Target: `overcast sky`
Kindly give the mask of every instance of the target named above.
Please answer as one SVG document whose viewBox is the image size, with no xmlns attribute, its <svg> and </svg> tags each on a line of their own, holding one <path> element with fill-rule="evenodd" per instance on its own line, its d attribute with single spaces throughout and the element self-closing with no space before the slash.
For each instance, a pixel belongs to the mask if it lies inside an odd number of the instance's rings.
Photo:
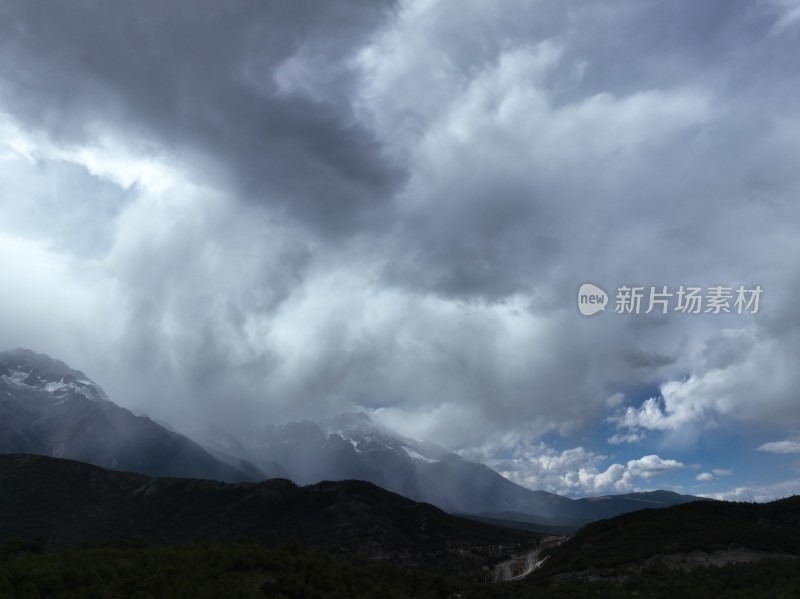
<svg viewBox="0 0 800 599">
<path fill-rule="evenodd" d="M 522 485 L 576 496 L 657 488 L 746 499 L 765 499 L 800 492 L 800 73 L 800 3 L 795 0 L 562 0 L 256 1 L 138 0 L 133 2 L 0 0 L 0 349 L 26 347 L 61 359 L 95 379 L 117 403 L 186 428 L 211 420 L 243 435 L 266 424 L 360 410 L 412 437 L 427 438 L 488 464 Z M 615 294 L 621 285 L 649 287 L 762 287 L 758 311 L 687 314 L 668 306 L 668 313 L 615 313 Z M 590 281 L 609 293 L 607 309 L 589 318 L 579 314 L 577 290 Z"/>
</svg>

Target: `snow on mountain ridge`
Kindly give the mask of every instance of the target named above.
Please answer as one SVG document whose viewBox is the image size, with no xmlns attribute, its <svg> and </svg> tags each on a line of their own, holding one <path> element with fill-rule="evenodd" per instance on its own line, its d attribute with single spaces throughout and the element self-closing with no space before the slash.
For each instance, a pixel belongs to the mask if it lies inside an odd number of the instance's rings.
<svg viewBox="0 0 800 599">
<path fill-rule="evenodd" d="M 436 460 L 428 458 L 418 453 L 407 446 L 403 446 L 402 448 L 406 453 L 410 457 L 415 460 L 427 463 L 436 463 L 441 460 Z"/>
<path fill-rule="evenodd" d="M 163 427 L 146 417 L 138 416 L 112 402 L 98 385 L 81 372 L 70 368 L 64 362 L 24 349 L 0 351 L 0 453 L 29 453 L 82 461 L 106 468 L 126 470 L 154 476 L 174 476 L 238 482 L 262 480 L 267 475 L 242 463 L 231 464 L 214 456 L 186 437 Z"/>
<path fill-rule="evenodd" d="M 87 377 L 83 372 L 71 369 L 64 363 L 42 354 L 37 354 L 29 350 L 19 349 L 0 352 L 0 381 L 4 382 L 11 388 L 22 390 L 42 391 L 50 395 L 52 399 L 62 401 L 71 394 L 78 394 L 92 401 L 103 402 L 110 401 L 101 388 Z"/>
<path fill-rule="evenodd" d="M 61 376 L 56 380 L 49 380 L 37 374 L 32 370 L 28 371 L 11 368 L 8 374 L 0 375 L 0 379 L 16 389 L 22 388 L 43 391 L 49 394 L 56 400 L 62 400 L 72 393 L 76 393 L 92 401 L 110 401 L 100 387 L 87 379 L 73 380 L 68 377 Z"/>
<path fill-rule="evenodd" d="M 414 460 L 429 463 L 438 463 L 442 455 L 450 452 L 429 442 L 414 440 L 399 434 L 372 420 L 365 413 L 347 413 L 316 423 L 325 435 L 337 435 L 351 444 L 357 453 L 388 450 L 397 452 L 407 456 Z M 425 454 L 437 454 L 435 458 Z"/>
</svg>

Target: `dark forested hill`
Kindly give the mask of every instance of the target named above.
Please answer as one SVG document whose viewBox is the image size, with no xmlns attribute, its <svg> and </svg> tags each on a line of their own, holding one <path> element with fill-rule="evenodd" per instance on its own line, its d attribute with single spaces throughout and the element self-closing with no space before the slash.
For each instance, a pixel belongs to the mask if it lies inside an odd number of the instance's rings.
<svg viewBox="0 0 800 599">
<path fill-rule="evenodd" d="M 302 488 L 283 478 L 256 483 L 229 484 L 197 479 L 159 478 L 108 470 L 75 461 L 20 454 L 0 455 L 0 543 L 14 537 L 47 537 L 50 546 L 139 535 L 155 543 L 202 539 L 231 539 L 246 537 L 274 545 L 293 539 L 333 551 L 345 551 L 378 558 L 394 556 L 413 563 L 460 561 L 478 564 L 510 551 L 513 546 L 530 546 L 537 537 L 528 533 L 495 527 L 452 516 L 431 505 L 410 500 L 363 481 L 324 482 Z"/>
<path fill-rule="evenodd" d="M 587 569 L 614 569 L 629 566 L 639 566 L 656 558 L 664 558 L 670 562 L 681 561 L 688 566 L 692 561 L 703 563 L 703 554 L 707 564 L 721 561 L 710 559 L 714 554 L 727 555 L 732 560 L 773 556 L 800 555 L 800 495 L 766 504 L 721 502 L 695 502 L 662 509 L 643 510 L 592 523 L 582 529 L 571 539 L 555 550 L 543 572 L 549 573 L 583 571 Z"/>
</svg>

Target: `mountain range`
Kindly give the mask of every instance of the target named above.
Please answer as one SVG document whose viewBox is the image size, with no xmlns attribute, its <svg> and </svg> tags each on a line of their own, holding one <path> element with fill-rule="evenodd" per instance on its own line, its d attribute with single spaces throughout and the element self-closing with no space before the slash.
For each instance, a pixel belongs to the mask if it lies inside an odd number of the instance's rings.
<svg viewBox="0 0 800 599">
<path fill-rule="evenodd" d="M 244 451 L 244 457 L 258 465 L 269 459 L 281 465 L 291 479 L 300 484 L 309 484 L 321 481 L 354 479 L 365 480 L 412 499 L 433 504 L 448 512 L 470 513 L 511 511 L 549 516 L 573 500 L 552 493 L 529 490 L 508 480 L 483 464 L 466 459 L 433 443 L 402 436 L 373 421 L 363 413 L 340 415 L 329 420 L 293 422 L 278 426 L 268 425 L 251 437 L 241 440 L 237 451 Z M 214 443 L 212 436 L 197 439 L 213 451 L 227 448 Z"/>
<path fill-rule="evenodd" d="M 365 413 L 340 414 L 329 420 L 293 422 L 279 426 L 269 425 L 248 439 L 233 439 L 216 428 L 196 438 L 205 446 L 220 451 L 231 451 L 261 466 L 269 459 L 280 464 L 291 479 L 301 484 L 309 484 L 328 479 L 336 480 L 355 479 L 365 480 L 412 499 L 433 504 L 448 512 L 469 515 L 494 524 L 554 532 L 571 532 L 588 522 L 646 508 L 664 507 L 698 500 L 699 498 L 667 491 L 656 491 L 573 499 L 548 492 L 531 490 L 512 482 L 485 465 L 465 458 L 434 443 L 405 437 L 371 420 Z"/>
<path fill-rule="evenodd" d="M 111 402 L 101 388 L 83 373 L 45 355 L 19 349 L 0 353 L 0 453 L 26 453 L 74 459 L 111 469 L 159 477 L 185 477 L 234 482 L 252 482 L 275 478 L 290 479 L 301 486 L 329 480 L 364 480 L 413 500 L 429 503 L 449 513 L 469 514 L 488 522 L 525 529 L 572 530 L 591 521 L 649 507 L 662 507 L 698 499 L 665 491 L 580 499 L 576 500 L 551 493 L 523 488 L 487 467 L 430 442 L 407 438 L 373 421 L 365 414 L 345 414 L 318 422 L 307 421 L 262 426 L 255 435 L 239 438 L 218 427 L 208 428 L 190 438 L 147 417 L 139 416 Z"/>
</svg>

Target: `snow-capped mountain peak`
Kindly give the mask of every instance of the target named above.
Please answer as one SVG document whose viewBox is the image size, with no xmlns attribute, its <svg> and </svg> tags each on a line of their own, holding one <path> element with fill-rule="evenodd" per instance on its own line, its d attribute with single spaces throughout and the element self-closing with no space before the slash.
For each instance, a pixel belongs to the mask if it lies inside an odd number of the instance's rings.
<svg viewBox="0 0 800 599">
<path fill-rule="evenodd" d="M 532 491 L 519 486 L 482 464 L 471 461 L 434 443 L 406 437 L 369 418 L 366 414 L 351 413 L 316 422 L 309 421 L 293 422 L 277 426 L 269 425 L 253 438 L 254 445 L 248 448 L 249 455 L 257 459 L 270 459 L 282 465 L 294 481 L 301 484 L 310 484 L 325 480 L 359 479 L 368 481 L 415 500 L 431 503 L 448 511 L 462 513 L 511 512 L 547 514 L 555 501 L 570 501 L 548 493 Z"/>
<path fill-rule="evenodd" d="M 126 470 L 157 476 L 188 476 L 235 481 L 261 480 L 267 476 L 254 467 L 248 471 L 213 456 L 196 443 L 174 431 L 170 431 L 144 416 L 138 416 L 110 401 L 100 387 L 80 371 L 69 368 L 65 363 L 29 350 L 0 351 L 0 453 L 30 453 L 85 461 L 107 468 Z"/>
<path fill-rule="evenodd" d="M 434 463 L 438 462 L 447 451 L 434 444 L 407 438 L 370 419 L 368 415 L 363 413 L 346 413 L 318 423 L 321 430 L 327 435 L 337 435 L 351 444 L 357 453 L 374 452 L 393 452 L 409 457 L 413 460 Z"/>
<path fill-rule="evenodd" d="M 28 350 L 18 349 L 0 354 L 0 381 L 4 382 L 13 391 L 33 391 L 44 392 L 54 401 L 62 401 L 75 394 L 82 396 L 91 401 L 108 402 L 108 398 L 100 387 L 80 371 L 71 369 L 62 362 Z"/>
</svg>

